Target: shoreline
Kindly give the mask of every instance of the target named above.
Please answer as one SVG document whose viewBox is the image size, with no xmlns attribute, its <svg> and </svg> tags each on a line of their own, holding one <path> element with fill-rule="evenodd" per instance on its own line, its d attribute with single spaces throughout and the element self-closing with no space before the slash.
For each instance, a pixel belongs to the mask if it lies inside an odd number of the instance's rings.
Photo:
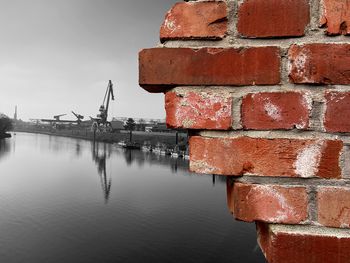
<svg viewBox="0 0 350 263">
<path fill-rule="evenodd" d="M 19 130 L 15 130 L 11 132 L 15 133 L 19 132 L 20 133 L 39 134 L 53 136 L 65 137 L 69 138 L 82 139 L 90 141 L 93 141 L 93 138 L 90 138 L 86 136 L 82 136 L 71 134 L 64 134 L 56 133 L 48 131 L 41 131 L 27 130 L 17 129 Z M 96 141 L 98 141 L 97 139 Z M 112 141 L 111 143 L 113 143 Z"/>
<path fill-rule="evenodd" d="M 8 138 L 11 138 L 13 136 L 9 133 L 3 133 L 5 134 L 0 134 L 0 140 Z"/>
<path fill-rule="evenodd" d="M 166 144 L 171 147 L 176 145 L 176 134 L 174 133 L 148 132 L 134 131 L 132 133 L 132 141 L 141 145 L 147 142 L 154 146 L 160 143 Z M 13 133 L 20 132 L 36 134 L 40 134 L 56 136 L 72 138 L 81 139 L 90 141 L 94 141 L 94 136 L 92 131 L 84 130 L 57 130 L 35 129 L 23 129 L 17 128 L 12 131 Z M 128 131 L 119 131 L 121 132 L 109 133 L 101 133 L 97 132 L 95 140 L 98 142 L 113 143 L 117 143 L 122 141 L 126 142 L 130 141 L 130 135 Z M 187 134 L 181 133 L 183 134 L 179 134 L 179 141 L 186 144 L 187 142 Z"/>
</svg>

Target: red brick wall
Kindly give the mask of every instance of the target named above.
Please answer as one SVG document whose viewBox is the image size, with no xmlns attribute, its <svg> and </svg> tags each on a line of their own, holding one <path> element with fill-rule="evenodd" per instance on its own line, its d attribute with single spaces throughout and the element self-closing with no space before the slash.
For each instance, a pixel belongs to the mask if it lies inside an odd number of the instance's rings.
<svg viewBox="0 0 350 263">
<path fill-rule="evenodd" d="M 269 262 L 349 262 L 350 234 L 350 147 L 350 87 L 350 42 L 348 24 L 350 20 L 350 5 L 347 0 L 228 0 L 224 1 L 191 1 L 177 3 L 167 14 L 160 30 L 160 43 L 158 47 L 142 50 L 139 55 L 139 83 L 148 92 L 164 92 L 168 127 L 191 129 L 190 148 L 190 169 L 195 172 L 229 176 L 227 182 L 228 207 L 238 220 L 258 222 L 258 240 Z M 289 245 L 294 242 L 304 242 L 311 247 Z M 324 249 L 311 244 L 329 247 Z M 293 254 L 303 257 L 298 259 Z M 286 253 L 292 256 L 283 257 Z"/>
</svg>

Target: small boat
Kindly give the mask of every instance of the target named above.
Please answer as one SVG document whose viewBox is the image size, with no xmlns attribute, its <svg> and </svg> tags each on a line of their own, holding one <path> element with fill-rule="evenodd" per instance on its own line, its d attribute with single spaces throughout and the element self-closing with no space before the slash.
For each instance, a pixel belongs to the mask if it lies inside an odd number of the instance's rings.
<svg viewBox="0 0 350 263">
<path fill-rule="evenodd" d="M 141 149 L 142 151 L 147 152 L 151 152 L 152 150 L 153 149 L 149 146 L 142 146 Z"/>
<path fill-rule="evenodd" d="M 125 141 L 121 141 L 117 143 L 116 146 L 119 147 L 123 147 L 123 149 L 126 145 Z"/>
<path fill-rule="evenodd" d="M 127 142 L 123 148 L 130 149 L 139 149 L 137 150 L 141 149 L 141 145 L 139 143 L 135 142 Z"/>
<path fill-rule="evenodd" d="M 171 156 L 175 158 L 177 158 L 181 156 L 181 152 L 178 145 L 177 144 L 171 152 Z"/>
<path fill-rule="evenodd" d="M 145 143 L 144 141 L 144 144 L 141 148 L 142 151 L 147 152 L 151 152 L 152 151 L 152 147 L 151 143 L 146 141 Z"/>
<path fill-rule="evenodd" d="M 172 152 L 171 155 L 171 157 L 178 158 L 179 157 L 179 153 L 177 152 Z"/>
<path fill-rule="evenodd" d="M 183 158 L 187 160 L 191 159 L 190 158 L 188 147 L 187 148 L 183 153 Z"/>
<path fill-rule="evenodd" d="M 162 149 L 161 150 L 161 155 L 171 155 L 172 154 L 172 150 L 170 149 L 164 144 Z"/>
<path fill-rule="evenodd" d="M 161 154 L 163 151 L 164 156 L 165 154 L 165 153 L 163 149 L 164 149 L 164 147 L 161 143 L 157 143 L 154 149 L 153 148 L 153 152 L 157 154 Z"/>
<path fill-rule="evenodd" d="M 156 147 L 156 149 L 155 147 L 152 151 L 157 154 L 160 154 L 161 150 L 161 149 Z"/>
</svg>

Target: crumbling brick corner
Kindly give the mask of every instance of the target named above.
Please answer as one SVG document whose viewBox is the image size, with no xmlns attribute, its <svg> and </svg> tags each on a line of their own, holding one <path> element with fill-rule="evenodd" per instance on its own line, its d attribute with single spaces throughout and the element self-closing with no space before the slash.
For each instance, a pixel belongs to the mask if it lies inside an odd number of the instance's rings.
<svg viewBox="0 0 350 263">
<path fill-rule="evenodd" d="M 237 219 L 257 223 L 258 241 L 263 252 L 269 262 L 296 262 L 300 263 L 325 262 L 340 263 L 349 262 L 350 256 L 350 46 L 349 32 L 350 12 L 349 0 L 240 0 L 208 1 L 190 1 L 177 3 L 167 14 L 160 31 L 160 44 L 155 48 L 142 50 L 139 55 L 139 83 L 148 92 L 164 92 L 168 127 L 191 130 L 190 147 L 190 169 L 194 172 L 228 176 L 227 185 L 228 207 Z"/>
</svg>

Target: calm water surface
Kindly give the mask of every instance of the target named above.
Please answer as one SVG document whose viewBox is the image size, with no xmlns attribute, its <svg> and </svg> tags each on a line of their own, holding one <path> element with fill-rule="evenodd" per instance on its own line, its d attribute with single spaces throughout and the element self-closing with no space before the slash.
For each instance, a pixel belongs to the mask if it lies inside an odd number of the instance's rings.
<svg viewBox="0 0 350 263">
<path fill-rule="evenodd" d="M 226 187 L 225 178 L 216 178 L 215 183 L 211 176 L 187 173 L 188 162 L 138 151 L 125 151 L 108 144 L 97 144 L 94 148 L 92 143 L 88 141 L 53 136 L 18 133 L 11 139 L 0 142 L 0 263 L 23 262 L 29 263 L 54 262 L 76 263 L 83 262 L 177 262 L 265 262 L 256 242 L 255 225 L 234 221 L 226 205 Z"/>
</svg>

